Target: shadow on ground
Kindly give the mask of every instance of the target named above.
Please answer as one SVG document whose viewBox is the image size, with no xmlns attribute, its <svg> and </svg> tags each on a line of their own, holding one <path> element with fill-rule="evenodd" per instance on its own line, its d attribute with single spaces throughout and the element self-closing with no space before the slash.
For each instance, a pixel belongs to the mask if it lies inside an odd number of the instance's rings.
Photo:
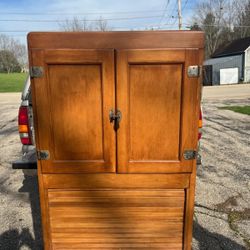
<svg viewBox="0 0 250 250">
<path fill-rule="evenodd" d="M 22 248 L 22 247 L 26 247 L 26 249 L 37 250 L 42 250 L 43 248 L 41 228 L 41 222 L 40 207 L 39 200 L 38 183 L 37 176 L 32 176 L 24 175 L 23 186 L 19 190 L 19 192 L 24 193 L 29 193 L 29 197 L 32 214 L 33 228 L 35 234 L 31 233 L 30 228 L 22 228 L 22 230 L 15 229 L 11 229 L 5 232 L 0 235 L 0 250 L 18 250 Z"/>
<path fill-rule="evenodd" d="M 226 250 L 245 250 L 246 248 L 236 242 L 231 240 L 231 239 L 217 233 L 214 233 L 210 232 L 195 221 L 194 220 L 193 233 L 193 238 L 195 238 L 198 243 L 198 249 L 201 250 L 221 250 L 219 249 Z"/>
</svg>

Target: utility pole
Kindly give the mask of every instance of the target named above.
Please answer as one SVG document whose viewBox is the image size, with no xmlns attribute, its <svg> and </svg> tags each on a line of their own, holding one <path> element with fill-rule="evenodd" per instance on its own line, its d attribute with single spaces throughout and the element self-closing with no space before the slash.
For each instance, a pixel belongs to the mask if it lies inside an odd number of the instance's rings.
<svg viewBox="0 0 250 250">
<path fill-rule="evenodd" d="M 182 28 L 182 20 L 181 5 L 181 0 L 178 0 L 178 12 L 179 26 L 179 30 L 183 29 Z"/>
</svg>

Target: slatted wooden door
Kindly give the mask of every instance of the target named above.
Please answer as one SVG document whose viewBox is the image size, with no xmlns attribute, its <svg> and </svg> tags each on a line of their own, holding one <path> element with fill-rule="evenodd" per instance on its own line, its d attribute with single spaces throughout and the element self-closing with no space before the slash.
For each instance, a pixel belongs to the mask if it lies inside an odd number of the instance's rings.
<svg viewBox="0 0 250 250">
<path fill-rule="evenodd" d="M 184 190 L 152 190 L 148 189 L 138 190 L 125 189 L 109 190 L 89 190 L 75 191 L 55 190 L 51 189 L 48 193 L 48 199 L 50 219 L 52 243 L 52 249 L 93 249 L 97 250 L 102 249 L 109 250 L 114 249 L 172 249 L 182 249 L 183 229 L 184 199 Z"/>
<path fill-rule="evenodd" d="M 193 160 L 185 160 L 183 155 L 185 150 L 195 150 L 197 139 L 197 124 L 198 114 L 197 110 L 198 96 L 197 92 L 199 83 L 198 78 L 194 78 L 188 77 L 187 70 L 189 65 L 195 65 L 199 63 L 198 50 L 162 50 L 118 50 L 117 55 L 117 109 L 121 110 L 122 114 L 122 119 L 118 133 L 118 171 L 121 173 L 149 173 L 180 172 L 192 172 Z"/>
<path fill-rule="evenodd" d="M 32 94 L 36 104 L 34 108 L 36 123 L 37 150 L 47 150 L 50 155 L 48 160 L 44 160 L 40 162 L 43 173 L 61 173 L 100 172 L 115 172 L 115 158 L 116 154 L 115 135 L 112 124 L 109 121 L 109 110 L 115 106 L 114 79 L 114 52 L 112 49 L 98 50 L 69 50 L 62 49 L 58 50 L 32 50 L 31 55 L 32 65 L 43 67 L 43 77 L 32 79 Z"/>
</svg>

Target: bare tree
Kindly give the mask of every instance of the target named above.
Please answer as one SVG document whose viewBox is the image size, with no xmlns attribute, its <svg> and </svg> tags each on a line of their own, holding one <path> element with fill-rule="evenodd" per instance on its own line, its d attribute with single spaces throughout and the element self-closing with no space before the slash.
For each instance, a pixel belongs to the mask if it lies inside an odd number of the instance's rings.
<svg viewBox="0 0 250 250">
<path fill-rule="evenodd" d="M 77 18 L 79 17 L 75 17 L 72 19 L 66 19 L 64 22 L 60 23 L 59 24 L 59 25 L 63 31 L 74 31 L 72 32 L 81 31 L 91 31 L 95 30 L 100 31 L 104 31 L 111 30 L 111 29 L 108 25 L 107 20 L 106 20 L 101 17 L 98 19 L 94 21 L 88 21 L 86 18 L 82 19 Z"/>
<path fill-rule="evenodd" d="M 11 61 L 13 61 L 11 57 L 15 57 L 16 60 L 19 64 L 22 70 L 23 69 L 27 67 L 27 51 L 26 46 L 20 43 L 19 41 L 12 38 L 6 35 L 2 34 L 0 36 L 0 51 L 6 51 L 1 55 L 7 58 L 11 58 L 10 62 Z"/>
<path fill-rule="evenodd" d="M 235 39 L 239 37 L 236 33 L 235 29 L 237 25 L 237 18 L 242 17 L 242 11 L 245 8 L 247 0 L 238 1 L 236 0 L 203 0 L 197 5 L 197 9 L 193 17 L 191 29 L 200 29 L 205 32 L 206 42 L 206 57 L 210 57 L 220 46 L 226 46 L 230 42 Z"/>
<path fill-rule="evenodd" d="M 223 6 L 225 5 L 225 0 L 209 0 L 211 1 L 206 1 L 200 2 L 197 6 L 197 10 L 193 18 L 193 23 L 195 23 L 199 25 L 205 33 L 206 42 L 206 46 L 205 51 L 206 57 L 208 57 L 215 52 L 215 50 L 219 47 L 221 40 L 221 39 L 223 20 L 225 13 Z"/>
<path fill-rule="evenodd" d="M 235 14 L 235 28 L 234 26 L 235 36 L 237 38 L 243 38 L 249 36 L 250 36 L 250 0 L 246 0 L 248 1 L 241 1 L 237 3 L 238 9 L 242 10 L 238 12 L 236 16 Z"/>
<path fill-rule="evenodd" d="M 108 27 L 108 25 L 107 20 L 106 20 L 101 17 L 96 21 L 96 30 L 103 31 L 111 30 L 112 29 Z"/>
<path fill-rule="evenodd" d="M 92 30 L 92 25 L 87 22 L 85 18 L 82 20 L 81 20 L 76 17 L 74 17 L 74 18 L 70 20 L 71 19 L 67 19 L 63 22 L 62 23 L 58 23 L 62 30 L 67 31 L 71 31 L 75 32 L 76 31 L 87 31 Z"/>
<path fill-rule="evenodd" d="M 1 50 L 0 53 L 0 72 L 8 73 L 20 71 L 20 65 L 15 56 L 14 53 L 8 50 Z"/>
</svg>

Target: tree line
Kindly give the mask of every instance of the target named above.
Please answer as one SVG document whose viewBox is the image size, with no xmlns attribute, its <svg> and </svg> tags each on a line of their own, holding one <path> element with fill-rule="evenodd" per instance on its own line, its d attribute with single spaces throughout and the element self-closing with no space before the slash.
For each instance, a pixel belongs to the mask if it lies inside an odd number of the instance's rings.
<svg viewBox="0 0 250 250">
<path fill-rule="evenodd" d="M 190 28 L 192 30 L 199 30 L 205 32 L 205 38 L 206 42 L 205 47 L 205 54 L 206 58 L 210 57 L 219 49 L 226 46 L 234 40 L 250 36 L 250 0 L 204 0 L 199 2 L 192 18 L 192 24 Z"/>
<path fill-rule="evenodd" d="M 101 17 L 95 21 L 90 21 L 92 22 L 87 21 L 85 18 L 80 20 L 78 17 L 73 17 L 73 19 L 67 19 L 63 22 L 59 23 L 59 26 L 62 31 L 105 31 L 112 30 L 112 29 L 108 24 L 107 20 L 106 20 Z"/>
<path fill-rule="evenodd" d="M 6 35 L 2 34 L 0 36 L 0 73 L 26 72 L 27 68 L 27 53 L 26 46 L 20 43 L 19 41 L 12 38 Z"/>
</svg>

